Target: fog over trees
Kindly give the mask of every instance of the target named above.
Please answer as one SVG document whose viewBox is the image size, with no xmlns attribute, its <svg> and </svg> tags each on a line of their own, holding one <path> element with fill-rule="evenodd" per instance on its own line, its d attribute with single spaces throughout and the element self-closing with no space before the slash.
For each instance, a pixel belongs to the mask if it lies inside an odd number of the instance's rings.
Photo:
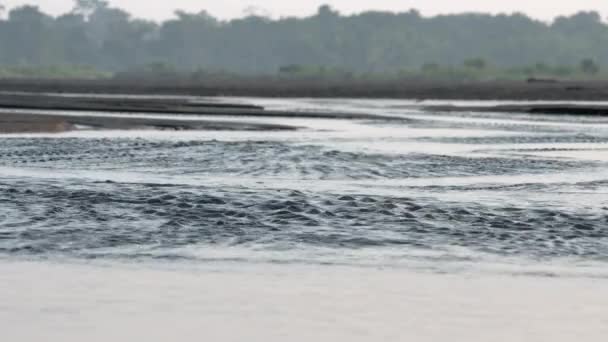
<svg viewBox="0 0 608 342">
<path fill-rule="evenodd" d="M 161 23 L 135 18 L 123 10 L 111 7 L 102 0 L 77 0 L 72 12 L 56 17 L 43 13 L 35 6 L 24 6 L 4 12 L 6 18 L 0 21 L 0 66 L 32 66 L 71 65 L 90 66 L 107 71 L 121 71 L 148 65 L 163 65 L 185 70 L 224 70 L 246 74 L 271 73 L 296 65 L 336 67 L 357 72 L 379 72 L 438 66 L 461 65 L 466 61 L 473 67 L 483 67 L 487 64 L 502 67 L 529 65 L 579 65 L 585 59 L 585 67 L 591 71 L 599 64 L 608 64 L 608 26 L 596 12 L 583 12 L 567 17 L 561 17 L 550 23 L 538 21 L 521 14 L 506 15 L 466 14 L 424 17 L 415 10 L 403 13 L 369 12 L 345 17 L 328 6 L 322 6 L 314 16 L 303 18 L 284 18 L 275 20 L 255 15 L 228 21 L 221 21 L 204 12 L 197 13 L 177 12 L 175 18 Z"/>
</svg>

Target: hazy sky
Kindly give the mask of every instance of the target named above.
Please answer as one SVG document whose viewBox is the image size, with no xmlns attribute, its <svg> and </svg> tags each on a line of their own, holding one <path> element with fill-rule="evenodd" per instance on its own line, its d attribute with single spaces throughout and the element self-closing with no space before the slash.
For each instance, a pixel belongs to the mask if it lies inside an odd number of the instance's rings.
<svg viewBox="0 0 608 342">
<path fill-rule="evenodd" d="M 190 11 L 206 10 L 216 17 L 229 18 L 242 16 L 246 8 L 253 6 L 263 9 L 274 17 L 287 16 L 299 16 L 313 14 L 320 5 L 326 3 L 344 13 L 360 12 L 368 9 L 402 11 L 417 7 L 424 15 L 432 15 L 440 13 L 468 12 L 472 11 L 493 13 L 521 11 L 538 18 L 548 21 L 558 15 L 569 14 L 582 10 L 595 10 L 601 12 L 604 17 L 608 16 L 608 0 L 372 0 L 328 0 L 322 1 L 310 0 L 163 0 L 109 0 L 112 5 L 127 10 L 139 17 L 145 17 L 160 20 L 171 16 L 175 9 L 182 9 Z M 57 14 L 65 12 L 72 8 L 73 0 L 0 0 L 0 4 L 10 7 L 27 3 L 37 5 L 48 13 Z"/>
</svg>

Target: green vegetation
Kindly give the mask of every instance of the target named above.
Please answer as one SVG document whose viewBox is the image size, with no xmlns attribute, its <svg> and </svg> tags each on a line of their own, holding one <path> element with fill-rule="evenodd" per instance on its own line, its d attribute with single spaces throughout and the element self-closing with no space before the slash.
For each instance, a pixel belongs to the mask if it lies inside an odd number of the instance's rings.
<svg viewBox="0 0 608 342">
<path fill-rule="evenodd" d="M 6 67 L 0 67 L 0 78 L 38 78 L 77 79 L 95 79 L 112 77 L 112 74 L 107 72 L 101 72 L 92 67 L 80 66 L 51 66 L 47 67 L 37 66 Z"/>
<path fill-rule="evenodd" d="M 571 80 L 602 80 L 608 78 L 608 73 L 603 72 L 597 63 L 590 59 L 583 59 L 578 66 L 553 66 L 538 62 L 531 66 L 515 67 L 496 67 L 480 58 L 467 59 L 460 65 L 453 66 L 434 63 L 426 63 L 419 69 L 404 69 L 392 72 L 358 73 L 340 69 L 315 66 L 291 65 L 279 68 L 279 77 L 286 78 L 304 79 L 309 78 L 344 79 L 376 80 L 419 79 L 465 81 L 504 80 L 527 80 L 548 81 Z"/>
<path fill-rule="evenodd" d="M 177 12 L 175 18 L 160 23 L 134 18 L 128 13 L 100 0 L 76 0 L 73 11 L 56 17 L 43 13 L 35 6 L 23 6 L 8 11 L 6 19 L 0 20 L 0 77 L 105 77 L 116 72 L 119 77 L 140 76 L 168 78 L 185 77 L 195 78 L 258 75 L 272 75 L 283 78 L 385 78 L 414 77 L 458 79 L 589 78 L 606 78 L 601 65 L 608 65 L 608 26 L 596 12 L 583 12 L 547 23 L 532 19 L 522 14 L 503 15 L 467 14 L 424 17 L 414 10 L 402 13 L 370 12 L 345 17 L 328 6 L 322 6 L 315 15 L 304 18 L 283 18 L 276 20 L 254 15 L 228 21 L 221 21 L 204 12 L 197 13 Z"/>
<path fill-rule="evenodd" d="M 578 66 L 549 66 L 543 63 L 537 63 L 533 66 L 501 68 L 490 66 L 483 60 L 466 60 L 461 66 L 444 66 L 434 63 L 426 63 L 419 69 L 403 69 L 392 72 L 355 72 L 344 69 L 321 66 L 299 65 L 294 64 L 280 67 L 276 73 L 263 74 L 267 78 L 274 78 L 288 80 L 317 80 L 346 81 L 350 80 L 369 81 L 386 81 L 404 79 L 417 79 L 463 81 L 508 80 L 527 80 L 548 81 L 571 80 L 603 80 L 608 79 L 608 73 L 604 72 L 592 59 L 583 59 Z M 163 80 L 176 82 L 223 81 L 246 79 L 254 80 L 257 76 L 225 71 L 209 71 L 201 69 L 191 71 L 178 69 L 167 64 L 159 63 L 153 63 L 118 72 L 103 72 L 92 67 L 78 66 L 42 66 L 0 67 L 0 78 L 45 78 L 68 79 L 106 79 L 113 78 L 118 79 Z"/>
<path fill-rule="evenodd" d="M 411 72 L 405 73 L 414 78 L 464 80 L 536 80 L 540 81 L 563 80 L 579 80 L 602 79 L 608 78 L 608 74 L 602 72 L 599 66 L 592 59 L 585 59 L 581 61 L 579 66 L 565 66 L 563 65 L 553 66 L 540 62 L 530 66 L 512 67 L 499 67 L 493 66 L 482 59 L 471 59 L 464 62 L 462 66 L 441 66 L 437 64 L 425 64 L 422 68 L 420 72 Z"/>
</svg>

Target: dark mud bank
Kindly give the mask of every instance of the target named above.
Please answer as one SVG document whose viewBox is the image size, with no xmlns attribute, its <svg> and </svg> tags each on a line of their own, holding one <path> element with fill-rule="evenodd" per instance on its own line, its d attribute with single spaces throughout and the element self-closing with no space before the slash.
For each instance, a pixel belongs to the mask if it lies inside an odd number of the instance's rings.
<svg viewBox="0 0 608 342">
<path fill-rule="evenodd" d="M 583 115 L 604 116 L 608 116 L 608 105 L 592 104 L 523 104 L 521 105 L 510 105 L 488 106 L 456 106 L 452 105 L 440 106 L 427 106 L 423 108 L 427 111 L 436 112 L 486 112 L 509 113 L 547 114 L 560 115 Z"/>
<path fill-rule="evenodd" d="M 397 118 L 390 116 L 386 116 L 347 112 L 297 111 L 287 111 L 267 110 L 260 106 L 231 102 L 223 102 L 210 100 L 202 102 L 186 98 L 159 98 L 143 97 L 113 96 L 89 96 L 81 94 L 74 94 L 63 96 L 57 94 L 13 93 L 0 93 L 0 109 L 19 109 L 65 111 L 82 112 L 140 113 L 151 114 L 169 114 L 219 116 L 282 117 L 341 119 L 377 119 L 392 120 Z"/>
<path fill-rule="evenodd" d="M 57 133 L 79 129 L 99 130 L 106 129 L 122 130 L 139 129 L 174 130 L 218 130 L 227 131 L 231 130 L 254 131 L 296 130 L 297 127 L 287 125 L 211 120 L 185 120 L 126 117 L 91 116 L 54 115 L 19 113 L 0 113 L 0 133 L 36 133 L 40 132 Z"/>
</svg>

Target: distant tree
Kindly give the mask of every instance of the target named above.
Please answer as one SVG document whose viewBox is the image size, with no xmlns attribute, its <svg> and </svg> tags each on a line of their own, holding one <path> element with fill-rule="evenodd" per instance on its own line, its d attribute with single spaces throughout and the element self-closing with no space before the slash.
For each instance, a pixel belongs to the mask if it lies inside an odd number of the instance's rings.
<svg viewBox="0 0 608 342">
<path fill-rule="evenodd" d="M 599 73 L 600 69 L 596 62 L 592 59 L 588 58 L 583 60 L 580 63 L 580 70 L 585 73 L 588 74 L 594 75 L 598 73 Z"/>
<path fill-rule="evenodd" d="M 469 68 L 481 70 L 486 68 L 487 64 L 485 60 L 481 58 L 476 58 L 472 59 L 468 59 L 463 62 L 464 66 Z"/>
<path fill-rule="evenodd" d="M 519 73 L 571 76 L 584 70 L 589 74 L 599 73 L 599 66 L 608 63 L 608 24 L 595 12 L 583 12 L 560 18 L 549 24 L 528 17 L 520 13 L 509 15 L 461 14 L 426 17 L 414 10 L 401 13 L 374 11 L 344 16 L 326 4 L 310 17 L 272 19 L 252 9 L 247 17 L 221 21 L 206 12 L 192 13 L 177 10 L 175 17 L 159 23 L 134 18 L 126 11 L 112 7 L 106 0 L 74 0 L 74 10 L 64 15 L 49 16 L 33 5 L 12 9 L 6 19 L 0 21 L 0 61 L 2 65 L 76 64 L 93 66 L 106 71 L 124 71 L 159 61 L 181 70 L 226 71 L 245 74 L 275 74 L 282 66 L 297 65 L 305 66 L 304 74 L 338 75 L 337 68 L 363 74 L 393 74 L 403 70 L 411 72 L 422 67 L 423 72 L 438 70 L 438 74 L 474 77 L 491 72 L 489 65 L 501 69 L 517 69 Z M 583 67 L 580 56 L 593 56 L 595 60 Z M 543 61 L 543 65 L 534 65 L 538 61 Z"/>
<path fill-rule="evenodd" d="M 554 74 L 561 77 L 567 77 L 572 76 L 576 72 L 575 68 L 574 68 L 567 66 L 558 66 L 553 69 L 553 74 Z"/>
<path fill-rule="evenodd" d="M 317 16 L 324 18 L 335 17 L 339 16 L 339 14 L 337 11 L 333 10 L 331 6 L 327 5 L 323 5 L 319 7 L 317 12 Z"/>
<path fill-rule="evenodd" d="M 546 63 L 541 62 L 537 62 L 534 66 L 534 70 L 537 72 L 542 73 L 546 73 L 550 71 L 550 67 L 545 64 Z"/>
<path fill-rule="evenodd" d="M 295 74 L 304 71 L 304 67 L 300 65 L 293 64 L 291 65 L 281 66 L 279 69 L 279 73 L 284 74 Z"/>
<path fill-rule="evenodd" d="M 109 5 L 107 1 L 101 0 L 75 0 L 75 4 L 72 13 L 80 14 L 86 17 L 90 16 L 90 15 L 99 10 L 106 9 Z"/>
<path fill-rule="evenodd" d="M 556 29 L 563 32 L 573 34 L 588 32 L 591 28 L 595 27 L 602 26 L 602 20 L 600 14 L 597 12 L 593 11 L 591 12 L 580 12 L 573 15 L 569 17 L 558 17 L 554 22 L 552 26 Z"/>
<path fill-rule="evenodd" d="M 422 71 L 425 72 L 435 72 L 439 70 L 441 68 L 439 64 L 435 63 L 425 63 L 421 68 Z"/>
<path fill-rule="evenodd" d="M 5 40 L 0 44 L 6 52 L 6 54 L 3 59 L 24 65 L 39 65 L 56 63 L 62 59 L 63 47 L 54 44 L 56 36 L 53 33 L 54 18 L 41 12 L 37 6 L 24 5 L 20 7 L 14 8 L 10 11 L 7 23 L 3 27 Z"/>
</svg>

